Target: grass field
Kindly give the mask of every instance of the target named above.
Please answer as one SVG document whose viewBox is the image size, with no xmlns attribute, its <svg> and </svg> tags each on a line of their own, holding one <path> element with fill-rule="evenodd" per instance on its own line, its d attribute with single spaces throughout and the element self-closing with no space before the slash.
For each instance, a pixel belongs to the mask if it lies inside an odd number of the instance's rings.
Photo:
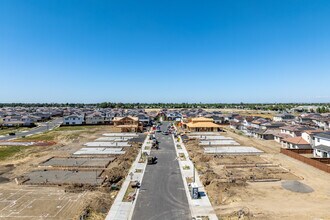
<svg viewBox="0 0 330 220">
<path fill-rule="evenodd" d="M 32 128 L 24 127 L 3 127 L 1 128 L 0 129 L 0 135 L 6 135 L 12 132 L 15 133 L 19 132 L 26 131 L 30 130 Z"/>
<path fill-rule="evenodd" d="M 0 161 L 5 160 L 12 157 L 21 152 L 31 147 L 27 146 L 1 146 L 0 149 Z"/>
<path fill-rule="evenodd" d="M 70 126 L 60 127 L 48 132 L 20 138 L 19 141 L 46 141 L 58 143 L 71 143 L 79 138 L 88 136 L 100 131 L 108 132 L 107 130 L 111 131 L 111 126 L 104 126 Z M 34 153 L 38 146 L 28 146 L 30 147 L 24 146 L 0 146 L 0 161 L 6 160 L 15 157 L 21 157 L 28 156 L 31 152 Z M 39 150 L 47 149 L 45 147 Z M 14 129 L 10 129 L 11 131 Z"/>
<path fill-rule="evenodd" d="M 58 132 L 54 131 L 48 131 L 50 132 L 41 133 L 43 134 L 38 134 L 22 138 L 22 140 L 27 141 L 54 141 L 58 135 Z"/>
<path fill-rule="evenodd" d="M 66 126 L 60 127 L 54 130 L 57 131 L 73 131 L 77 130 L 75 131 L 87 130 L 102 128 L 104 129 L 108 127 L 109 129 L 110 127 L 110 125 L 94 125 L 90 126 Z"/>
</svg>

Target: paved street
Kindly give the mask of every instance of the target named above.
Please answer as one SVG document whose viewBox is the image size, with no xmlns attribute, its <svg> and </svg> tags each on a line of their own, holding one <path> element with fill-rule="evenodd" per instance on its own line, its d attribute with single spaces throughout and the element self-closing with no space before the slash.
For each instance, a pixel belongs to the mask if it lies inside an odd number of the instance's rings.
<svg viewBox="0 0 330 220">
<path fill-rule="evenodd" d="M 157 140 L 160 141 L 160 149 L 152 151 L 151 155 L 158 157 L 158 163 L 154 165 L 148 165 L 145 172 L 133 215 L 133 220 L 178 220 L 191 219 L 191 216 L 187 199 L 180 171 L 178 162 L 176 159 L 176 154 L 174 144 L 171 135 L 164 135 L 158 132 L 156 135 Z M 161 128 L 163 132 L 170 123 L 164 121 Z"/>
<path fill-rule="evenodd" d="M 0 141 L 6 141 L 11 139 L 18 138 L 24 136 L 33 135 L 39 133 L 46 132 L 44 131 L 50 130 L 57 126 L 58 126 L 62 123 L 63 119 L 64 118 L 57 118 L 53 120 L 52 121 L 39 123 L 39 126 L 30 130 L 26 132 L 22 132 L 16 133 L 16 135 L 9 136 L 9 135 L 2 137 L 0 137 Z"/>
</svg>

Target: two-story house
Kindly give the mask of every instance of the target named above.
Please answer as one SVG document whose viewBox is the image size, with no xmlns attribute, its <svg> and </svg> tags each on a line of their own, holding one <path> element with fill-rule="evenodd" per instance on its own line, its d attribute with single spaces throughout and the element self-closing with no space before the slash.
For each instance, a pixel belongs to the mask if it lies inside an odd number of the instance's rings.
<svg viewBox="0 0 330 220">
<path fill-rule="evenodd" d="M 278 114 L 273 117 L 273 121 L 277 122 L 286 121 L 294 120 L 295 118 L 295 116 L 291 114 L 285 113 L 281 114 Z"/>
<path fill-rule="evenodd" d="M 79 125 L 84 124 L 84 116 L 82 115 L 68 115 L 70 116 L 65 116 L 63 119 L 63 124 L 66 125 Z"/>
<path fill-rule="evenodd" d="M 94 124 L 92 125 L 101 124 L 105 124 L 105 116 L 103 115 L 99 112 L 96 112 L 88 115 L 86 115 L 85 119 L 85 123 L 88 124 Z"/>
<path fill-rule="evenodd" d="M 149 116 L 146 114 L 141 113 L 137 115 L 138 118 L 140 123 L 141 123 L 146 126 L 150 124 L 151 120 Z"/>
<path fill-rule="evenodd" d="M 313 153 L 314 157 L 329 158 L 330 158 L 330 132 L 322 132 L 324 133 L 319 133 L 314 135 L 314 142 Z"/>
</svg>

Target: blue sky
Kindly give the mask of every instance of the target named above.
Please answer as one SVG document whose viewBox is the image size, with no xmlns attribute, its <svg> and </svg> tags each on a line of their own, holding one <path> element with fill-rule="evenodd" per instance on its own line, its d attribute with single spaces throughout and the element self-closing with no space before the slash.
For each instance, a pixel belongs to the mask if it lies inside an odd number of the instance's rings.
<svg viewBox="0 0 330 220">
<path fill-rule="evenodd" d="M 1 83 L 0 102 L 87 102 L 92 103 L 105 101 L 122 102 L 330 102 L 330 0 L 272 0 L 184 1 L 162 1 L 148 0 L 130 1 L 120 0 L 116 1 L 50 0 L 0 0 L 0 69 Z"/>
</svg>

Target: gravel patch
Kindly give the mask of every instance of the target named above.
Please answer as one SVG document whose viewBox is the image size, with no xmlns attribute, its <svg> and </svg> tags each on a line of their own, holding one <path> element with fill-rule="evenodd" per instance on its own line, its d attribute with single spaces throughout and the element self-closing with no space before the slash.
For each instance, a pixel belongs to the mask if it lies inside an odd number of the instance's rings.
<svg viewBox="0 0 330 220">
<path fill-rule="evenodd" d="M 283 188 L 293 192 L 304 193 L 310 193 L 314 191 L 311 187 L 305 184 L 295 180 L 293 181 L 286 181 L 282 182 L 282 186 Z"/>
</svg>

